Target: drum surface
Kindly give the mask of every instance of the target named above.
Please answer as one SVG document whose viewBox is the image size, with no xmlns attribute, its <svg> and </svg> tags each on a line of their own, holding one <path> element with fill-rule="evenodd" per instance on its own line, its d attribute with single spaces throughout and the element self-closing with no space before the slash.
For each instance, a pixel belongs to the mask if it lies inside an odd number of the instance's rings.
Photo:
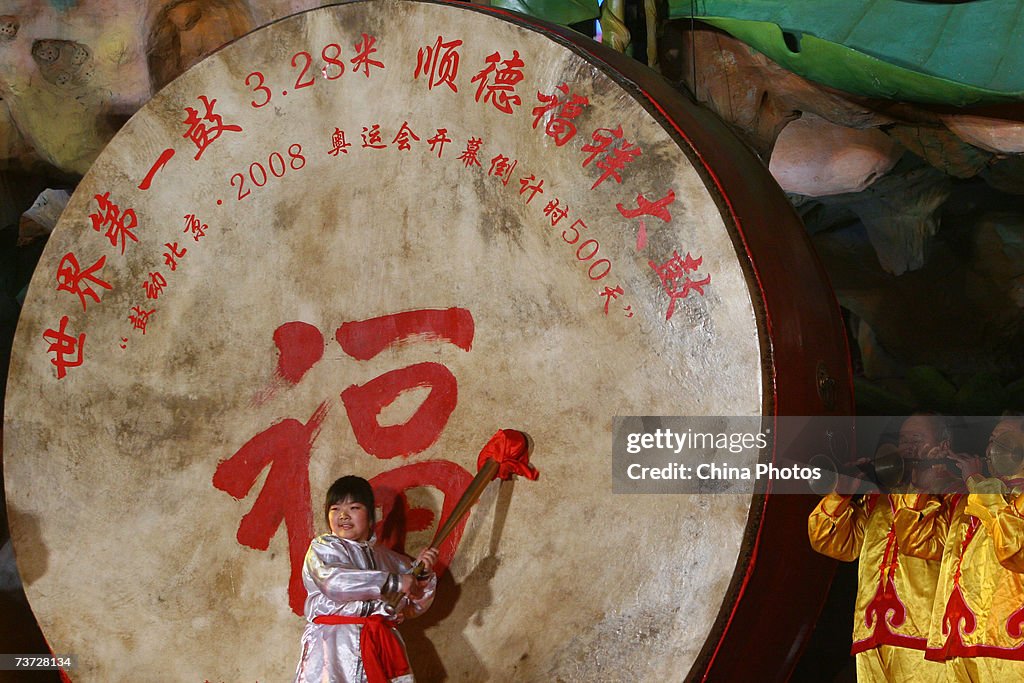
<svg viewBox="0 0 1024 683">
<path fill-rule="evenodd" d="M 325 7 L 279 21 L 226 46 L 159 92 L 118 134 L 79 185 L 39 264 L 19 326 L 6 403 L 4 471 L 18 565 L 36 616 L 54 651 L 79 655 L 73 681 L 132 680 L 141 667 L 168 680 L 288 681 L 297 662 L 303 592 L 297 578 L 310 537 L 323 531 L 323 492 L 336 477 L 353 472 L 372 479 L 389 523 L 382 533 L 415 554 L 476 471 L 476 454 L 497 428 L 516 428 L 531 435 L 539 481 L 491 484 L 460 535 L 442 548 L 446 573 L 433 611 L 403 627 L 414 668 L 423 680 L 494 681 L 680 680 L 733 611 L 752 499 L 734 496 L 612 495 L 610 422 L 615 415 L 754 415 L 776 411 L 775 367 L 762 296 L 723 189 L 679 129 L 638 89 L 573 42 L 504 14 L 436 3 L 383 1 Z M 758 216 L 780 234 L 800 229 L 790 216 Z"/>
</svg>

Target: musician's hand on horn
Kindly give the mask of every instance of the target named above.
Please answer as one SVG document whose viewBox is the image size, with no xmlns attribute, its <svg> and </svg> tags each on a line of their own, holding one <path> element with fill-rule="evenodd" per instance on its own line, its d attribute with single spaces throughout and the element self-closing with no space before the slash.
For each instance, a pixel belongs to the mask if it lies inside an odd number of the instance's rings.
<svg viewBox="0 0 1024 683">
<path fill-rule="evenodd" d="M 838 467 L 837 480 L 833 493 L 849 499 L 854 496 L 878 491 L 878 487 L 865 468 L 869 468 L 872 463 L 871 458 L 861 457 Z"/>
<path fill-rule="evenodd" d="M 951 452 L 947 455 L 955 464 L 960 471 L 964 481 L 967 481 L 971 476 L 976 475 L 983 476 L 983 460 L 981 457 L 965 453 L 957 453 Z"/>
<path fill-rule="evenodd" d="M 842 490 L 852 493 L 865 493 L 876 492 L 878 488 L 877 484 L 872 479 L 870 474 L 873 461 L 871 458 L 865 456 L 857 458 L 851 463 L 852 468 L 847 468 L 851 475 L 841 475 L 840 480 L 840 485 L 847 487 Z"/>
</svg>

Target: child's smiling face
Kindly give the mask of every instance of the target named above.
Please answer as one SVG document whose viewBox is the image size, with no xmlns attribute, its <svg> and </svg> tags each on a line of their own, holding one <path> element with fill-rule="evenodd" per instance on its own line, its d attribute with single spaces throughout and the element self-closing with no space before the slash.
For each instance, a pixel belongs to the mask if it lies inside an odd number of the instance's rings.
<svg viewBox="0 0 1024 683">
<path fill-rule="evenodd" d="M 350 500 L 345 500 L 334 504 L 329 508 L 328 518 L 332 533 L 346 539 L 356 541 L 367 541 L 370 536 L 369 513 L 364 504 Z"/>
</svg>

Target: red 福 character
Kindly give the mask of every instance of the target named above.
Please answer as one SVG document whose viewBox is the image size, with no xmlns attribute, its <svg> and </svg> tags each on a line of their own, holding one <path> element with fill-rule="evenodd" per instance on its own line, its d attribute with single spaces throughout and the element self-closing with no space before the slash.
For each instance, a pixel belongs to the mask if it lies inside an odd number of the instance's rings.
<svg viewBox="0 0 1024 683">
<path fill-rule="evenodd" d="M 127 238 L 138 243 L 138 239 L 132 231 L 138 224 L 136 213 L 132 208 L 125 209 L 123 213 L 118 205 L 110 201 L 110 191 L 100 195 L 93 195 L 98 204 L 99 212 L 89 214 L 93 229 L 98 232 L 104 227 L 107 227 L 105 235 L 113 246 L 120 244 L 120 249 L 122 256 L 125 252 Z"/>
<path fill-rule="evenodd" d="M 561 146 L 565 144 L 576 134 L 577 130 L 572 120 L 579 116 L 589 103 L 589 99 L 575 94 L 570 95 L 568 86 L 563 83 L 555 88 L 567 96 L 560 99 L 557 94 L 548 95 L 538 92 L 536 97 L 543 104 L 533 109 L 534 118 L 533 127 L 536 129 L 541 119 L 548 113 L 558 108 L 558 112 L 549 117 L 545 127 L 545 133 L 554 139 L 556 146 Z"/>
<path fill-rule="evenodd" d="M 54 353 L 51 363 L 57 368 L 57 379 L 63 379 L 66 375 L 68 368 L 81 366 L 83 361 L 84 344 L 86 334 L 82 333 L 75 337 L 65 332 L 68 321 L 68 316 L 62 316 L 59 325 L 59 330 L 47 329 L 42 335 L 45 340 L 49 342 L 48 353 Z"/>
<path fill-rule="evenodd" d="M 381 520 L 376 527 L 376 534 L 381 543 L 399 552 L 405 552 L 405 535 L 410 532 L 424 531 L 447 519 L 473 477 L 465 468 L 449 461 L 435 460 L 404 465 L 373 477 L 370 482 L 375 494 L 376 503 L 382 508 Z M 413 489 L 428 486 L 438 489 L 444 496 L 440 514 L 435 516 L 432 510 L 425 508 L 409 508 L 407 492 Z M 434 566 L 434 571 L 439 574 L 443 572 L 453 558 L 468 520 L 468 515 L 454 529 L 445 541 L 440 545 L 438 562 Z"/>
<path fill-rule="evenodd" d="M 236 452 L 217 466 L 212 485 L 238 499 L 248 495 L 261 473 L 270 465 L 263 487 L 237 529 L 238 543 L 264 551 L 283 521 L 287 529 L 290 566 L 289 603 L 294 612 L 301 615 L 305 596 L 301 579 L 304 554 L 313 532 L 309 484 L 309 459 L 329 406 L 325 400 L 305 424 L 291 418 L 280 421 L 252 437 Z M 474 330 L 472 317 L 467 309 L 453 308 L 442 310 L 415 310 L 341 325 L 334 335 L 345 352 L 356 360 L 370 360 L 384 350 L 413 340 L 449 342 L 467 351 L 471 348 Z M 381 429 L 375 418 L 390 401 L 368 385 L 348 387 L 341 396 L 359 444 L 376 457 L 413 454 L 437 440 L 451 411 L 440 414 L 432 397 L 440 391 L 454 398 L 454 386 L 432 387 L 430 396 L 407 423 Z M 374 486 L 381 485 L 384 517 L 388 517 L 397 495 L 417 486 L 434 486 L 447 495 L 441 514 L 447 513 L 471 478 L 468 472 L 452 463 L 437 461 L 402 467 L 373 479 Z M 294 385 L 324 356 L 323 336 L 317 328 L 303 321 L 281 324 L 274 333 L 274 342 L 280 352 L 277 375 Z M 414 530 L 428 527 L 432 517 L 417 510 L 408 515 Z M 397 375 L 388 372 L 377 380 L 386 380 Z M 398 388 L 399 393 L 418 384 Z"/>
<path fill-rule="evenodd" d="M 663 264 L 659 265 L 652 261 L 648 262 L 658 275 L 665 291 L 671 297 L 666 317 L 666 321 L 672 317 L 676 300 L 687 297 L 691 290 L 696 290 L 702 297 L 704 294 L 704 287 L 710 283 L 711 279 L 710 275 L 700 280 L 694 281 L 687 274 L 697 270 L 702 263 L 703 257 L 694 258 L 688 253 L 682 259 L 675 250 L 671 259 Z M 681 279 L 685 279 L 681 286 L 676 283 Z"/>
<path fill-rule="evenodd" d="M 438 158 L 441 158 L 444 144 L 453 141 L 447 135 L 447 130 L 444 128 L 440 128 L 436 130 L 436 135 L 432 137 L 427 141 L 430 146 L 430 151 L 433 152 L 437 146 L 437 152 Z"/>
<path fill-rule="evenodd" d="M 201 119 L 198 110 L 191 107 L 185 107 L 187 117 L 183 123 L 189 124 L 189 128 L 182 137 L 189 138 L 196 146 L 198 151 L 193 159 L 199 160 L 208 146 L 225 132 L 240 132 L 244 129 L 237 125 L 224 124 L 222 116 L 213 112 L 217 99 L 209 100 L 204 94 L 197 97 L 205 105 L 205 113 Z"/>
<path fill-rule="evenodd" d="M 514 49 L 512 58 L 503 61 L 498 51 L 486 58 L 487 66 L 471 79 L 471 82 L 480 82 L 474 99 L 479 102 L 482 96 L 485 103 L 490 101 L 495 108 L 504 113 L 509 114 L 513 113 L 512 107 L 521 105 L 521 98 L 515 92 L 515 87 L 524 77 L 522 71 L 524 63 L 520 58 L 518 51 Z M 498 68 L 499 62 L 505 66 Z M 493 82 L 489 81 L 493 75 Z"/>
<path fill-rule="evenodd" d="M 249 512 L 241 518 L 236 537 L 240 544 L 258 550 L 266 550 L 283 521 L 286 529 L 291 572 L 288 591 L 290 608 L 297 614 L 302 614 L 306 593 L 302 583 L 301 571 L 306 550 L 313 536 L 313 523 L 309 479 L 309 462 L 313 446 L 329 407 L 326 402 L 320 404 L 305 424 L 293 419 L 282 420 L 253 437 L 227 459 L 219 463 L 213 477 L 213 486 L 239 500 L 247 495 L 264 469 L 269 468 L 265 481 Z"/>
<path fill-rule="evenodd" d="M 382 459 L 407 456 L 424 451 L 437 441 L 457 403 L 457 381 L 449 369 L 440 363 L 424 362 L 387 372 L 361 385 L 353 385 L 344 390 L 341 395 L 357 442 L 368 453 Z M 466 351 L 470 350 L 474 332 L 473 318 L 467 309 L 453 308 L 444 310 L 416 310 L 360 321 L 344 323 L 336 332 L 336 339 L 347 354 L 359 360 L 369 360 L 385 349 L 411 338 L 421 341 L 440 341 L 449 342 Z M 416 387 L 426 387 L 430 390 L 426 398 L 413 415 L 403 424 L 382 426 L 378 419 L 380 412 L 402 393 Z"/>
<path fill-rule="evenodd" d="M 297 385 L 304 375 L 322 358 L 324 350 L 323 334 L 314 326 L 298 320 L 280 325 L 273 334 L 273 340 L 279 354 L 276 375 L 293 385 Z"/>
<path fill-rule="evenodd" d="M 464 162 L 465 167 L 469 167 L 473 165 L 481 166 L 478 157 L 478 153 L 482 144 L 482 139 L 473 137 L 467 141 L 467 147 L 458 158 L 460 160 Z"/>
<path fill-rule="evenodd" d="M 397 144 L 399 151 L 407 151 L 411 149 L 410 136 L 414 141 L 419 141 L 420 139 L 409 127 L 407 122 L 404 121 L 398 133 L 392 141 L 392 144 Z"/>
<path fill-rule="evenodd" d="M 421 74 L 426 77 L 428 90 L 431 90 L 434 86 L 443 84 L 450 88 L 453 92 L 457 92 L 457 86 L 453 80 L 457 77 L 460 56 L 457 48 L 464 43 L 460 40 L 455 40 L 448 42 L 443 42 L 443 38 L 439 35 L 434 45 L 420 48 L 417 55 L 417 65 L 413 78 L 418 80 Z"/>
<path fill-rule="evenodd" d="M 355 47 L 357 54 L 350 61 L 353 66 L 353 73 L 357 73 L 362 67 L 364 75 L 368 78 L 370 77 L 370 67 L 372 66 L 377 68 L 384 69 L 385 65 L 381 62 L 372 58 L 371 55 L 377 52 L 375 46 L 376 38 L 367 34 L 363 33 L 362 39 Z"/>
<path fill-rule="evenodd" d="M 78 296 L 84 311 L 87 309 L 86 296 L 98 303 L 100 299 L 98 294 L 90 285 L 94 284 L 105 289 L 113 289 L 109 283 L 99 278 L 97 271 L 101 270 L 105 263 L 105 255 L 83 271 L 73 253 L 68 252 L 62 259 L 58 266 L 56 277 L 58 291 L 67 291 Z"/>
</svg>

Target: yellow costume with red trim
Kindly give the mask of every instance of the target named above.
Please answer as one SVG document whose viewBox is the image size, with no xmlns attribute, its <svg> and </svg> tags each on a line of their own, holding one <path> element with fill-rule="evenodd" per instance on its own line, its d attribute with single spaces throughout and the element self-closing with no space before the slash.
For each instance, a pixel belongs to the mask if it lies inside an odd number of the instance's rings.
<svg viewBox="0 0 1024 683">
<path fill-rule="evenodd" d="M 857 658 L 858 681 L 865 682 L 912 681 L 923 682 L 944 680 L 944 666 L 938 663 L 925 661 L 924 656 L 942 546 L 924 535 L 901 537 L 902 531 L 895 523 L 896 502 L 891 496 L 875 494 L 855 500 L 832 493 L 824 497 L 808 518 L 808 531 L 811 545 L 818 552 L 842 561 L 859 560 L 858 591 L 854 615 L 853 644 L 851 651 Z M 926 512 L 940 519 L 944 516 L 942 501 L 935 499 Z M 931 553 L 931 559 L 905 555 L 902 547 L 912 545 L 918 555 Z"/>
<path fill-rule="evenodd" d="M 986 480 L 976 477 L 969 482 L 973 494 L 951 496 L 948 503 L 952 511 L 932 617 L 927 659 L 946 661 L 947 681 L 1024 681 L 1024 528 L 1024 495 L 1007 496 L 997 493 L 981 493 L 1002 488 L 1000 480 Z"/>
</svg>

